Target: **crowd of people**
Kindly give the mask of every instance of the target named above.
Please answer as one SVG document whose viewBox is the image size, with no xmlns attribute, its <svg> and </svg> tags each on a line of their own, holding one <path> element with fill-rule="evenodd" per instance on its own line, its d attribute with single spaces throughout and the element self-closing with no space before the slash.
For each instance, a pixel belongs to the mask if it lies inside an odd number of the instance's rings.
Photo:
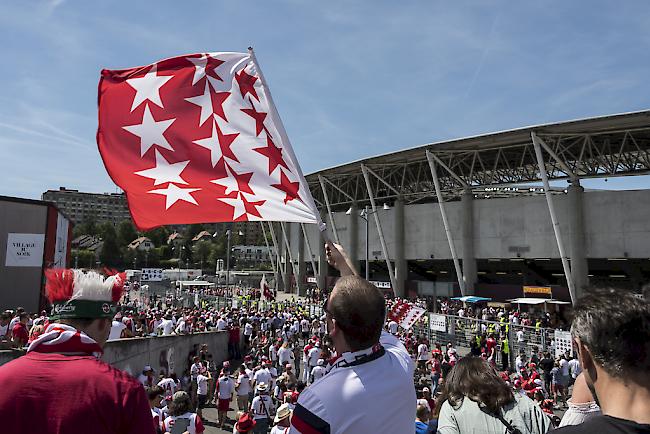
<svg viewBox="0 0 650 434">
<path fill-rule="evenodd" d="M 385 314 L 391 305 L 373 285 L 356 275 L 342 252 L 329 243 L 327 250 L 331 264 L 342 272 L 332 292 L 324 300 L 318 315 L 301 303 L 210 306 L 188 308 L 160 306 L 133 312 L 98 308 L 91 317 L 77 317 L 75 312 L 51 319 L 44 315 L 33 318 L 18 310 L 9 318 L 2 316 L 8 330 L 27 328 L 27 342 L 34 327 L 44 326 L 43 332 L 31 339 L 27 355 L 0 368 L 0 379 L 10 392 L 27 384 L 47 398 L 52 390 L 31 384 L 43 380 L 43 375 L 61 376 L 54 389 L 83 394 L 83 385 L 64 372 L 73 368 L 95 379 L 96 387 L 106 387 L 105 396 L 95 391 L 92 399 L 105 399 L 114 410 L 131 415 L 129 429 L 97 432 L 202 433 L 205 429 L 205 407 L 215 406 L 218 419 L 209 422 L 235 433 L 347 433 L 356 432 L 417 433 L 544 433 L 552 429 L 567 432 L 650 432 L 650 317 L 647 303 L 625 293 L 595 290 L 575 306 L 572 330 L 576 353 L 520 352 L 512 365 L 503 361 L 502 331 L 508 325 L 544 321 L 500 309 L 468 309 L 444 300 L 440 307 L 459 316 L 487 318 L 505 327 L 473 329 L 470 348 L 456 348 L 453 342 L 433 342 L 403 327 Z M 146 365 L 137 380 L 110 367 L 111 378 L 119 378 L 117 388 L 101 382 L 107 368 L 95 359 L 82 357 L 67 365 L 60 364 L 76 354 L 99 355 L 106 339 L 190 333 L 216 329 L 229 333 L 228 359 L 216 361 L 206 345 L 194 348 L 178 372 L 156 372 Z M 0 397 L 0 414 L 19 410 L 32 393 L 9 401 Z M 52 412 L 66 424 L 73 417 L 47 405 L 43 412 Z M 133 413 L 146 403 L 149 428 Z M 76 336 L 74 352 L 59 339 Z M 71 302 L 50 297 L 55 306 Z M 74 401 L 63 407 L 74 415 Z M 54 342 L 62 354 L 51 356 Z M 124 414 L 113 422 L 123 423 Z M 12 425 L 12 432 L 25 428 Z"/>
</svg>

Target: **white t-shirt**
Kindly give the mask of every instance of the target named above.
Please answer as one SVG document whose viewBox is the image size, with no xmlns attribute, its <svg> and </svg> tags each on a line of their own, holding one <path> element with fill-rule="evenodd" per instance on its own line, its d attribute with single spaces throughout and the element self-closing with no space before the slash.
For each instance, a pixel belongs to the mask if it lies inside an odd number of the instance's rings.
<svg viewBox="0 0 650 434">
<path fill-rule="evenodd" d="M 285 434 L 289 433 L 289 431 L 290 427 L 281 427 L 277 425 L 273 427 L 270 433 L 271 434 Z"/>
<path fill-rule="evenodd" d="M 164 428 L 163 432 L 171 432 L 171 428 L 177 419 L 189 419 L 189 425 L 186 430 L 191 434 L 197 434 L 196 428 L 197 422 L 197 414 L 189 412 L 179 416 L 170 416 L 165 419 L 163 424 L 163 428 Z"/>
<path fill-rule="evenodd" d="M 162 334 L 166 336 L 171 335 L 174 328 L 173 320 L 165 319 L 164 318 L 158 327 L 162 330 Z"/>
<path fill-rule="evenodd" d="M 255 420 L 269 417 L 272 419 L 274 415 L 275 411 L 274 405 L 271 397 L 267 395 L 258 395 L 253 399 L 251 407 Z"/>
<path fill-rule="evenodd" d="M 326 369 L 322 366 L 316 366 L 312 369 L 311 374 L 314 382 L 318 380 L 323 377 L 326 373 Z"/>
<path fill-rule="evenodd" d="M 172 395 L 178 390 L 179 386 L 172 378 L 164 378 L 164 379 L 160 381 L 157 385 L 162 388 L 166 391 L 168 395 Z"/>
<path fill-rule="evenodd" d="M 315 348 L 310 349 L 308 355 L 308 364 L 311 368 L 312 367 L 316 366 L 321 354 L 321 349 L 317 347 L 313 347 Z"/>
<path fill-rule="evenodd" d="M 244 335 L 247 336 L 251 336 L 253 331 L 253 327 L 250 323 L 246 323 L 246 324 L 244 328 Z"/>
<path fill-rule="evenodd" d="M 246 396 L 250 393 L 251 389 L 250 378 L 247 374 L 240 374 L 237 379 L 237 383 L 239 386 L 237 389 L 237 394 L 240 396 Z"/>
<path fill-rule="evenodd" d="M 429 359 L 429 351 L 427 345 L 423 343 L 422 343 L 418 345 L 418 349 L 417 360 L 423 360 L 425 361 Z"/>
<path fill-rule="evenodd" d="M 0 336 L 5 336 L 7 334 L 9 323 L 8 322 L 5 326 L 0 325 Z"/>
<path fill-rule="evenodd" d="M 109 340 L 113 340 L 120 339 L 122 331 L 127 328 L 125 324 L 124 325 L 121 321 L 117 321 L 113 320 L 112 323 L 110 333 L 108 339 Z"/>
<path fill-rule="evenodd" d="M 520 330 L 516 332 L 517 340 L 519 342 L 524 342 L 524 334 L 523 330 Z"/>
<path fill-rule="evenodd" d="M 235 389 L 235 383 L 231 378 L 227 377 L 220 377 L 218 380 L 218 395 L 219 399 L 230 399 Z"/>
<path fill-rule="evenodd" d="M 193 363 L 190 370 L 191 378 L 192 380 L 196 380 L 202 367 L 200 363 Z"/>
<path fill-rule="evenodd" d="M 187 331 L 186 322 L 184 319 L 180 319 L 182 320 L 179 320 L 175 329 L 175 332 L 178 334 L 184 333 Z"/>
<path fill-rule="evenodd" d="M 388 325 L 388 329 L 390 333 L 394 335 L 397 334 L 398 330 L 398 323 L 392 320 L 391 320 Z"/>
<path fill-rule="evenodd" d="M 577 378 L 578 375 L 582 372 L 582 368 L 581 367 L 578 359 L 573 359 L 569 361 L 568 362 L 569 370 L 573 379 Z"/>
<path fill-rule="evenodd" d="M 207 395 L 208 391 L 208 377 L 201 374 L 200 373 L 197 377 L 197 394 L 202 395 Z"/>
<path fill-rule="evenodd" d="M 282 365 L 286 365 L 287 363 L 291 363 L 292 361 L 295 357 L 291 348 L 287 347 L 281 347 L 278 351 L 278 359 L 280 364 Z"/>
<path fill-rule="evenodd" d="M 301 332 L 305 333 L 309 331 L 309 321 L 305 319 L 302 319 L 300 323 L 300 326 Z"/>
<path fill-rule="evenodd" d="M 317 416 L 327 424 L 331 434 L 358 433 L 411 433 L 414 429 L 414 411 L 416 407 L 416 396 L 413 381 L 414 364 L 403 344 L 393 335 L 383 331 L 379 340 L 386 352 L 375 358 L 368 356 L 367 361 L 353 366 L 344 366 L 345 363 L 359 363 L 357 356 L 367 354 L 371 349 L 354 353 L 344 353 L 325 377 L 306 388 L 300 395 L 294 414 L 303 413 L 302 421 L 308 424 L 307 420 L 316 420 L 313 416 Z M 299 429 L 293 426 L 288 433 L 299 434 Z"/>
<path fill-rule="evenodd" d="M 227 329 L 227 323 L 223 318 L 219 318 L 219 319 L 217 322 L 217 330 L 218 330 L 222 331 Z"/>
<path fill-rule="evenodd" d="M 263 383 L 268 384 L 269 386 L 272 378 L 270 371 L 266 368 L 264 368 L 257 371 L 254 376 L 254 380 L 256 385 L 260 385 L 258 384 Z"/>
</svg>

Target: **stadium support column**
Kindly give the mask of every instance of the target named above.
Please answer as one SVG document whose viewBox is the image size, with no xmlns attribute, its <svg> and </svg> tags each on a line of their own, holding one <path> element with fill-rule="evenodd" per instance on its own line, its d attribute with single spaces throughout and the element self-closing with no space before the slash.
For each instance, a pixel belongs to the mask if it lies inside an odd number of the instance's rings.
<svg viewBox="0 0 650 434">
<path fill-rule="evenodd" d="M 395 215 L 394 225 L 395 237 L 395 278 L 396 282 L 395 295 L 398 297 L 405 297 L 406 293 L 405 287 L 408 276 L 408 271 L 407 262 L 405 258 L 405 244 L 404 221 L 404 203 L 402 198 L 399 196 L 394 205 Z"/>
<path fill-rule="evenodd" d="M 359 213 L 357 203 L 353 202 L 350 209 L 349 219 L 348 223 L 349 227 L 349 243 L 350 243 L 348 252 L 349 252 L 350 259 L 354 265 L 358 267 L 359 262 L 358 245 L 358 231 Z"/>
<path fill-rule="evenodd" d="M 324 236 L 324 232 L 319 231 L 319 243 L 318 250 L 319 254 L 318 275 L 318 288 L 322 291 L 327 289 L 327 280 L 328 266 L 326 257 L 325 246 L 326 241 Z M 323 213 L 321 213 L 321 218 L 325 217 Z"/>
<path fill-rule="evenodd" d="M 477 274 L 477 267 L 474 249 L 473 216 L 473 194 L 471 189 L 465 189 L 461 197 L 462 213 L 462 247 L 463 251 L 462 260 L 463 278 L 464 276 L 466 294 L 471 295 L 475 294 L 475 286 L 478 279 Z"/>
<path fill-rule="evenodd" d="M 584 289 L 589 285 L 588 270 L 588 263 L 586 258 L 583 209 L 583 195 L 584 189 L 576 178 L 568 188 L 568 202 L 570 230 L 569 248 L 570 252 L 571 271 L 574 281 L 576 296 L 578 298 L 584 293 Z"/>
<path fill-rule="evenodd" d="M 300 290 L 303 290 L 303 293 L 297 294 L 301 296 L 307 295 L 304 293 L 306 286 L 306 267 L 305 248 L 305 240 L 303 232 L 300 227 L 298 229 L 298 272 L 297 281 L 301 283 Z M 294 224 L 290 224 L 287 226 L 299 225 L 299 223 Z"/>
</svg>

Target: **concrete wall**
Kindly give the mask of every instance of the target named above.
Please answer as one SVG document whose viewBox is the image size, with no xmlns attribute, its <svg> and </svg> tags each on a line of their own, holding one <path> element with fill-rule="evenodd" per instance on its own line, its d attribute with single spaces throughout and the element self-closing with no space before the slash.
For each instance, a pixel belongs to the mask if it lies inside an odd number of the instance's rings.
<svg viewBox="0 0 650 434">
<path fill-rule="evenodd" d="M 188 355 L 194 345 L 208 344 L 208 348 L 217 364 L 228 358 L 228 332 L 207 332 L 190 335 L 123 339 L 107 342 L 102 360 L 133 375 L 138 376 L 145 365 L 150 365 L 159 373 L 163 370 L 174 371 L 180 376 L 186 368 Z M 0 351 L 0 365 L 21 356 L 23 352 L 13 351 Z"/>
<path fill-rule="evenodd" d="M 19 306 L 23 307 L 30 312 L 37 312 L 39 305 L 39 298 L 42 280 L 42 266 L 32 267 L 6 267 L 6 253 L 8 233 L 46 234 L 47 205 L 42 205 L 2 200 L 0 204 L 0 310 L 13 309 Z"/>
<path fill-rule="evenodd" d="M 545 197 L 541 195 L 503 199 L 474 200 L 473 215 L 475 257 L 479 259 L 517 257 L 512 248 L 529 248 L 527 252 L 521 252 L 521 258 L 558 258 L 559 254 L 555 240 Z M 650 190 L 630 191 L 585 191 L 584 196 L 584 227 L 586 242 L 586 254 L 588 258 L 610 258 L 615 257 L 650 258 Z M 451 256 L 437 204 L 405 205 L 405 255 L 408 260 L 421 259 L 450 259 Z M 446 204 L 451 231 L 459 257 L 463 255 L 461 239 L 461 203 L 457 201 Z M 386 239 L 390 258 L 395 256 L 394 211 L 380 209 L 378 213 Z M 555 195 L 554 201 L 562 234 L 567 248 L 569 240 L 568 199 L 567 195 Z M 369 234 L 370 259 L 382 260 L 380 243 L 374 221 L 371 216 Z M 340 211 L 335 216 L 342 244 L 349 249 L 349 216 Z M 360 219 L 358 227 L 358 259 L 362 260 L 365 250 L 365 222 Z M 309 224 L 307 228 L 313 247 L 317 242 L 317 227 Z M 292 250 L 297 257 L 297 237 L 293 237 Z"/>
</svg>

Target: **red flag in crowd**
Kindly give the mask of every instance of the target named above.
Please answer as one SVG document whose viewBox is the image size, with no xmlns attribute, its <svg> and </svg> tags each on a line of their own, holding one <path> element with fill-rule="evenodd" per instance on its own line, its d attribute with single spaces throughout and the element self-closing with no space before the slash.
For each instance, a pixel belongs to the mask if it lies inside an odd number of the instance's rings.
<svg viewBox="0 0 650 434">
<path fill-rule="evenodd" d="M 260 282 L 260 288 L 261 292 L 267 300 L 274 300 L 274 296 L 270 289 L 266 280 L 265 276 L 264 274 Z"/>
<path fill-rule="evenodd" d="M 410 302 L 399 300 L 388 313 L 388 318 L 398 323 L 403 329 L 410 329 L 411 326 L 416 323 L 427 310 L 416 306 Z"/>
<path fill-rule="evenodd" d="M 142 230 L 168 224 L 263 220 L 320 223 L 319 214 L 254 57 L 252 53 L 204 53 L 170 58 L 146 66 L 122 70 L 103 70 L 99 84 L 99 125 L 97 135 L 98 146 L 107 171 L 115 183 L 125 191 L 134 224 Z"/>
</svg>

